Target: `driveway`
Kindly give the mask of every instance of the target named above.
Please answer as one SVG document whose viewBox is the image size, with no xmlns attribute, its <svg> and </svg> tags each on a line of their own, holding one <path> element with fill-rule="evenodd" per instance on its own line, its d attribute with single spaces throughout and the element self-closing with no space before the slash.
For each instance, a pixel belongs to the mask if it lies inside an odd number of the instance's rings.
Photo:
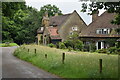
<svg viewBox="0 0 120 80">
<path fill-rule="evenodd" d="M 0 56 L 0 60 L 2 57 L 2 76 L 4 78 L 50 78 L 48 79 L 55 78 L 60 78 L 58 77 L 57 76 L 47 72 L 34 66 L 31 64 L 21 60 L 17 58 L 12 55 L 15 50 L 17 47 L 3 47 L 5 48 L 1 47 L 0 48 L 1 50 L 2 48 L 2 56 L 1 58 Z M 1 52 L 0 54 L 1 55 Z"/>
</svg>

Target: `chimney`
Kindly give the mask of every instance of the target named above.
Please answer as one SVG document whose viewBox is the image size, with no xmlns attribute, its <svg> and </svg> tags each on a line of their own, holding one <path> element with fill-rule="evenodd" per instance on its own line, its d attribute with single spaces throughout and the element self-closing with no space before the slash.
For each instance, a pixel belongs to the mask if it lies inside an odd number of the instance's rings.
<svg viewBox="0 0 120 80">
<path fill-rule="evenodd" d="M 99 11 L 96 11 L 96 12 L 92 14 L 92 22 L 96 20 L 98 17 Z"/>
<path fill-rule="evenodd" d="M 42 21 L 42 25 L 45 27 L 49 27 L 49 21 L 48 12 L 45 12 L 45 16 L 44 14 Z"/>
<path fill-rule="evenodd" d="M 58 13 L 55 13 L 55 16 L 58 16 Z"/>
<path fill-rule="evenodd" d="M 48 17 L 48 12 L 46 10 L 45 15 L 45 17 Z"/>
</svg>

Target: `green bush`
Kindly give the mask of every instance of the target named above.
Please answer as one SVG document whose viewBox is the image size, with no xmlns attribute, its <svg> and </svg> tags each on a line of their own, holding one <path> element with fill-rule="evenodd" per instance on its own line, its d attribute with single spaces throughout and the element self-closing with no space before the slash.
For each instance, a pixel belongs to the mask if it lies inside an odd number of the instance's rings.
<svg viewBox="0 0 120 80">
<path fill-rule="evenodd" d="M 59 48 L 61 49 L 65 49 L 66 47 L 64 43 L 63 42 L 59 42 Z"/>
<path fill-rule="evenodd" d="M 118 48 L 117 49 L 117 54 L 120 54 L 120 47 Z"/>
<path fill-rule="evenodd" d="M 48 46 L 52 48 L 53 47 L 54 47 L 56 46 L 52 43 L 48 44 Z"/>
<path fill-rule="evenodd" d="M 90 50 L 91 52 L 95 52 L 96 51 L 96 47 L 95 44 L 90 44 Z"/>
<path fill-rule="evenodd" d="M 107 49 L 99 49 L 97 50 L 96 51 L 96 52 L 101 53 L 107 53 L 108 52 Z"/>
<path fill-rule="evenodd" d="M 80 50 L 80 52 L 83 48 L 83 45 L 82 41 L 78 40 L 74 41 L 73 40 L 74 46 L 74 50 Z"/>
<path fill-rule="evenodd" d="M 67 48 L 72 47 L 73 47 L 73 41 L 71 40 L 67 40 L 63 42 Z"/>
<path fill-rule="evenodd" d="M 70 49 L 68 48 L 73 48 L 75 50 L 80 50 L 80 52 L 83 48 L 83 42 L 78 39 L 76 40 L 68 40 L 64 41 L 64 43 L 66 47 L 66 48 Z"/>
<path fill-rule="evenodd" d="M 108 47 L 108 52 L 113 54 L 117 53 L 117 49 L 119 48 L 114 47 L 110 47 L 109 49 Z"/>
</svg>

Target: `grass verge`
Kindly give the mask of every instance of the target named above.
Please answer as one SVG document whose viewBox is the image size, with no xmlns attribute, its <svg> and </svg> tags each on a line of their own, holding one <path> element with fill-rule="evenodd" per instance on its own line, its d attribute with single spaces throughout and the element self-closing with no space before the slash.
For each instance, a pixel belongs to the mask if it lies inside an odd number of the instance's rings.
<svg viewBox="0 0 120 80">
<path fill-rule="evenodd" d="M 54 48 L 50 48 L 45 46 L 29 45 L 24 45 L 20 47 L 15 51 L 14 56 L 15 56 L 21 59 L 29 62 L 47 71 L 62 77 L 67 78 L 117 78 L 118 76 L 118 55 L 113 55 L 101 54 L 85 52 L 75 52 L 77 53 L 72 52 L 68 52 L 65 50 L 58 49 Z M 101 74 L 99 72 L 99 59 L 102 59 L 103 61 L 103 70 Z M 62 53 L 65 52 L 66 54 L 65 58 L 65 62 L 63 65 L 62 60 Z M 45 58 L 45 54 L 47 54 L 47 58 Z M 36 50 L 36 55 L 35 52 L 35 48 Z M 29 48 L 29 53 L 28 51 Z"/>
<path fill-rule="evenodd" d="M 2 43 L 1 42 L 0 47 L 7 47 L 18 46 L 16 43 L 10 43 L 8 44 Z"/>
</svg>

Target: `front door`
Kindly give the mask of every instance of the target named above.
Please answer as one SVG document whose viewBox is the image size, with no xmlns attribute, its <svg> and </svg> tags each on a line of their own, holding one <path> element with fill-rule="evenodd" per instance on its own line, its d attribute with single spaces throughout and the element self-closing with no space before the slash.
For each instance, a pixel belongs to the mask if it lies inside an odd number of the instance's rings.
<svg viewBox="0 0 120 80">
<path fill-rule="evenodd" d="M 106 48 L 103 46 L 105 46 L 103 41 L 100 41 L 96 43 L 97 50 L 99 49 Z"/>
<path fill-rule="evenodd" d="M 101 49 L 101 42 L 98 42 L 98 49 Z"/>
</svg>

